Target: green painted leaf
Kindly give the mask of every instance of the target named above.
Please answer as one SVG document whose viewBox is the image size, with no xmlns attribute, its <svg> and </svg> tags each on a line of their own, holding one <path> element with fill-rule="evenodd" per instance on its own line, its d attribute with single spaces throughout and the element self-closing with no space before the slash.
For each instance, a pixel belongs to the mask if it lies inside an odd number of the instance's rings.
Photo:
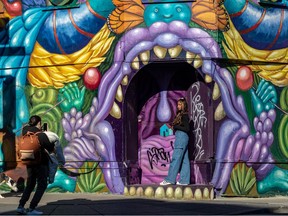
<svg viewBox="0 0 288 216">
<path fill-rule="evenodd" d="M 241 163 L 241 169 L 242 167 L 241 172 L 241 189 L 244 189 L 245 185 L 244 181 L 245 183 L 246 169 L 246 165 L 243 163 Z"/>
<path fill-rule="evenodd" d="M 237 189 L 236 191 L 235 185 L 232 179 L 230 177 L 230 186 L 234 194 L 237 194 Z"/>
<path fill-rule="evenodd" d="M 236 178 L 238 178 L 237 171 L 235 171 L 235 167 L 232 172 L 233 176 L 232 174 L 232 179 L 234 182 L 236 193 L 238 195 L 242 194 L 240 192 L 240 188 L 238 183 L 238 179 Z"/>
<path fill-rule="evenodd" d="M 94 192 L 96 192 L 100 191 L 106 187 L 106 184 L 105 183 L 101 183 L 97 185 L 97 186 L 94 190 Z"/>
<path fill-rule="evenodd" d="M 256 178 L 254 178 L 256 177 L 252 178 L 246 186 L 244 192 L 245 190 L 245 194 L 248 194 L 251 190 L 256 182 Z"/>
<path fill-rule="evenodd" d="M 102 176 L 102 172 L 101 172 L 96 176 L 95 180 L 94 180 L 97 185 L 99 184 Z"/>
<path fill-rule="evenodd" d="M 251 178 L 253 178 L 252 175 L 252 171 L 253 171 L 252 167 L 250 167 L 247 172 L 244 183 L 245 187 L 246 186 Z"/>
</svg>

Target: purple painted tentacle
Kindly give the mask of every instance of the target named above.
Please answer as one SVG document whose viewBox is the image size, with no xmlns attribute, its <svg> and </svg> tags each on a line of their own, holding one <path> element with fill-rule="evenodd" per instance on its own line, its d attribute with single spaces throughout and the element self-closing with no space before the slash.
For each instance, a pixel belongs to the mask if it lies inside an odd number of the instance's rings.
<svg viewBox="0 0 288 216">
<path fill-rule="evenodd" d="M 231 138 L 230 144 L 228 148 L 228 150 L 225 157 L 223 158 L 229 161 L 234 160 L 234 155 L 236 146 L 241 139 L 248 137 L 249 133 L 249 129 L 247 125 L 244 125 L 234 134 L 232 140 Z"/>
<path fill-rule="evenodd" d="M 258 181 L 263 180 L 267 175 L 275 166 L 274 162 L 275 162 L 271 155 L 269 155 L 267 159 L 264 164 L 263 164 L 255 171 L 256 175 L 257 182 Z"/>
<path fill-rule="evenodd" d="M 248 161 L 251 154 L 252 149 L 255 142 L 255 140 L 254 136 L 251 135 L 246 139 L 243 151 L 241 158 L 244 161 Z"/>
<path fill-rule="evenodd" d="M 213 174 L 212 182 L 214 186 L 219 184 L 218 183 L 218 182 L 222 174 L 223 163 L 222 159 L 225 157 L 226 151 L 227 150 L 233 135 L 233 131 L 235 131 L 239 130 L 240 126 L 238 123 L 228 120 L 226 120 L 222 125 L 219 131 L 219 134 L 223 134 L 220 136 L 218 136 L 217 142 L 216 157 L 215 155 L 216 163 L 215 170 Z"/>
<path fill-rule="evenodd" d="M 236 96 L 234 95 L 232 95 L 228 88 L 227 89 L 225 82 L 222 80 L 228 79 L 232 79 L 230 75 L 229 77 L 226 73 L 227 76 L 225 78 L 219 77 L 222 76 L 217 74 L 219 73 L 216 73 L 214 78 L 216 82 L 217 82 L 221 92 L 221 96 L 223 104 L 224 109 L 226 114 L 227 114 L 228 118 L 233 120 L 243 125 L 246 124 L 246 123 L 242 117 L 237 111 L 233 103 L 233 99 L 232 98 Z"/>
<path fill-rule="evenodd" d="M 108 88 L 106 94 L 105 92 L 106 97 L 105 102 L 104 100 L 103 104 L 99 103 L 99 109 L 97 113 L 92 120 L 91 124 L 90 125 L 90 129 L 88 130 L 93 130 L 93 129 L 97 124 L 99 122 L 106 118 L 108 115 L 114 102 L 114 98 L 118 87 L 117 83 L 120 83 L 123 77 L 121 73 L 118 73 L 115 78 L 112 80 L 111 85 L 109 89 Z"/>
<path fill-rule="evenodd" d="M 245 125 L 249 125 L 249 123 L 246 110 L 242 110 L 240 106 L 239 108 L 239 104 L 236 100 L 236 95 L 234 89 L 234 84 L 233 79 L 230 72 L 226 69 L 225 68 L 221 68 L 219 72 L 220 76 L 221 74 L 221 79 L 223 80 L 227 87 L 229 91 L 228 91 L 225 91 L 224 94 L 228 94 L 228 92 L 230 93 L 230 96 L 231 102 L 235 110 L 236 111 L 237 111 L 237 117 L 239 123 L 240 121 L 242 125 L 247 124 Z M 221 89 L 221 95 L 223 91 Z M 236 112 L 235 113 L 232 115 L 236 115 Z M 242 107 L 244 106 L 242 103 Z M 241 101 L 241 100 L 239 101 L 240 103 Z"/>
<path fill-rule="evenodd" d="M 233 136 L 231 140 L 230 142 L 229 140 L 230 145 L 229 145 L 227 153 L 225 157 L 224 157 L 226 161 L 224 163 L 223 169 L 221 173 L 221 176 L 219 180 L 215 186 L 217 188 L 221 188 L 221 192 L 225 192 L 226 189 L 229 182 L 228 180 L 229 180 L 231 172 L 236 161 L 234 161 L 234 153 L 239 140 L 248 136 L 249 131 L 247 126 L 242 126 Z"/>
<path fill-rule="evenodd" d="M 94 140 L 96 146 L 97 152 L 103 160 L 100 164 L 108 187 L 111 192 L 118 193 L 123 193 L 124 185 L 119 173 L 119 167 L 116 159 L 115 150 L 115 139 L 113 129 L 108 121 L 101 121 L 96 124 L 94 128 L 91 128 L 91 132 L 85 132 L 85 136 L 88 136 L 89 138 Z"/>
<path fill-rule="evenodd" d="M 242 152 L 245 144 L 245 139 L 241 139 L 238 143 L 237 147 L 236 145 L 235 155 L 234 157 L 236 162 L 239 161 L 240 161 Z"/>
<path fill-rule="evenodd" d="M 72 127 L 70 125 L 70 121 L 69 123 L 70 117 L 69 120 L 67 118 L 63 118 L 62 121 L 62 125 L 64 129 L 65 133 L 72 134 Z"/>
<path fill-rule="evenodd" d="M 88 112 L 83 119 L 83 123 L 81 127 L 79 127 L 83 130 L 87 130 L 88 126 L 89 127 L 92 120 L 92 116 L 94 116 L 95 115 L 98 108 L 98 101 L 96 97 L 94 97 L 92 101 L 92 106 L 90 108 L 89 114 Z"/>
<path fill-rule="evenodd" d="M 248 126 L 249 121 L 245 105 L 244 101 L 242 96 L 238 96 L 237 99 L 238 110 L 240 114 L 244 119 L 244 120 L 247 124 Z"/>
<path fill-rule="evenodd" d="M 66 162 L 65 164 L 65 168 L 73 169 L 73 172 L 77 172 L 78 174 L 79 170 L 78 169 L 82 166 L 85 161 L 90 160 L 94 160 L 98 162 L 99 158 L 96 153 L 96 152 L 95 148 L 93 153 L 92 153 L 86 149 L 89 149 L 92 144 L 93 147 L 93 145 L 90 140 L 86 139 L 83 137 L 81 138 L 77 138 L 70 141 L 68 146 L 64 148 L 63 152 L 65 157 Z"/>
<path fill-rule="evenodd" d="M 105 93 L 107 90 L 108 86 L 110 86 L 110 84 L 115 77 L 117 73 L 119 73 L 121 66 L 120 62 L 113 64 L 113 65 L 105 74 L 102 78 L 101 82 L 99 86 L 99 90 L 98 94 L 99 104 L 102 104 L 104 102 L 105 98 Z M 122 61 L 122 59 L 117 60 L 120 61 Z M 115 59 L 114 57 L 114 61 L 116 61 Z M 114 50 L 117 51 L 117 50 L 118 49 Z"/>
</svg>

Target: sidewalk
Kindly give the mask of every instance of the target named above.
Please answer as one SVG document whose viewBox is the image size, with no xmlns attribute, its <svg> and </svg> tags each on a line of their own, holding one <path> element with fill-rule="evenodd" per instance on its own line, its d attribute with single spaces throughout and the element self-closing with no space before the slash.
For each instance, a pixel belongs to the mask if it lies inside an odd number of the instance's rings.
<svg viewBox="0 0 288 216">
<path fill-rule="evenodd" d="M 190 200 L 191 201 L 160 199 L 153 199 L 142 197 L 106 194 L 76 193 L 45 193 L 37 209 L 44 212 L 47 215 L 232 215 L 241 215 L 245 214 L 256 215 L 269 215 L 284 214 L 288 215 L 288 197 L 282 197 L 282 196 L 266 198 L 217 198 L 213 200 L 202 201 Z M 0 199 L 0 215 L 16 215 L 16 209 L 20 198 L 20 194 L 14 193 L 8 193 L 6 194 L 1 194 L 6 198 Z"/>
</svg>

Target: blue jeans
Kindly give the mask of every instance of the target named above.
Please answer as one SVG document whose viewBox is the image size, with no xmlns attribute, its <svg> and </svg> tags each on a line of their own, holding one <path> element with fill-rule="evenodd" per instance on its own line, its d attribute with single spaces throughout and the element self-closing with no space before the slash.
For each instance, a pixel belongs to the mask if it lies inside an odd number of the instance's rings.
<svg viewBox="0 0 288 216">
<path fill-rule="evenodd" d="M 174 149 L 172 157 L 172 161 L 171 161 L 167 177 L 166 176 L 165 180 L 173 184 L 175 184 L 178 172 L 180 172 L 180 178 L 179 182 L 183 184 L 190 184 L 190 164 L 188 154 L 188 143 L 189 139 L 188 134 L 182 131 L 177 130 L 175 134 L 175 138 Z"/>
</svg>

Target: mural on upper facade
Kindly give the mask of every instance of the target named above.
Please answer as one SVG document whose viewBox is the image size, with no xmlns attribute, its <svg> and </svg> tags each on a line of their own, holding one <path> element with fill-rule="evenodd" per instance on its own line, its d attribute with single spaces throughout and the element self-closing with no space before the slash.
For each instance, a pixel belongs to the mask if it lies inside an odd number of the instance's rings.
<svg viewBox="0 0 288 216">
<path fill-rule="evenodd" d="M 174 135 L 166 126 L 174 117 L 175 109 L 174 105 L 179 97 L 187 96 L 190 106 L 189 114 L 192 122 L 194 142 L 192 166 L 193 172 L 192 184 L 212 184 L 217 194 L 249 195 L 254 190 L 258 195 L 288 193 L 287 175 L 288 141 L 288 107 L 287 30 L 288 8 L 266 7 L 254 0 L 202 0 L 190 3 L 167 0 L 148 1 L 134 0 L 81 0 L 77 1 L 59 0 L 3 0 L 1 4 L 0 41 L 0 87 L 1 91 L 0 110 L 0 125 L 2 129 L 18 136 L 31 115 L 38 114 L 61 139 L 66 161 L 66 165 L 57 171 L 55 182 L 47 187 L 50 191 L 99 192 L 123 193 L 125 185 L 131 183 L 158 184 L 167 173 L 173 149 Z M 169 66 L 165 68 L 169 73 L 159 73 L 148 67 L 156 63 L 170 63 L 177 60 L 188 65 L 194 74 L 185 87 L 171 89 L 172 84 L 181 86 L 181 82 L 177 83 L 177 67 Z M 15 169 L 5 169 L 5 149 L 7 145 L 4 137 L 0 158 L 4 158 L 3 170 L 16 181 L 23 168 L 18 162 Z M 123 141 L 136 136 L 135 161 L 125 158 L 134 144 Z M 210 177 L 204 175 L 200 162 L 208 159 L 213 166 Z M 137 93 L 133 83 L 140 76 L 148 83 L 137 83 L 144 90 Z M 128 106 L 142 96 L 147 98 L 139 108 Z M 160 88 L 152 95 L 144 94 L 155 85 Z M 130 130 L 133 136 L 126 135 L 126 127 Z M 135 113 L 128 112 L 132 107 Z"/>
</svg>

